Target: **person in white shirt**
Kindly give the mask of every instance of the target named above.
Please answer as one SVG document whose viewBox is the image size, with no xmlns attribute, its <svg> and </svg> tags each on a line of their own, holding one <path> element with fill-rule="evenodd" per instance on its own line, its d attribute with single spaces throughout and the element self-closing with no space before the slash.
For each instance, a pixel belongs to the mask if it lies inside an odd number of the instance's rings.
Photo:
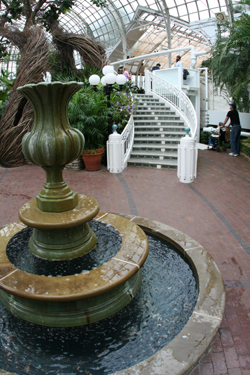
<svg viewBox="0 0 250 375">
<path fill-rule="evenodd" d="M 183 65 L 181 61 L 179 60 L 181 60 L 181 56 L 179 55 L 177 55 L 176 58 L 176 62 L 174 64 L 175 67 L 182 67 L 183 69 Z"/>
</svg>

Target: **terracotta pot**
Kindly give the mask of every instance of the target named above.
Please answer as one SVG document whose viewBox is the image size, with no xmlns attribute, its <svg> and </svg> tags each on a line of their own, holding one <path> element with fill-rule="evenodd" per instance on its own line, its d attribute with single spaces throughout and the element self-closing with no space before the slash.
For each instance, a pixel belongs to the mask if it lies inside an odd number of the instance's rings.
<svg viewBox="0 0 250 375">
<path fill-rule="evenodd" d="M 102 147 L 102 148 L 94 150 L 84 150 L 82 156 L 83 154 L 83 158 L 86 170 L 89 171 L 96 171 L 100 169 L 101 165 L 102 155 L 104 151 L 104 147 Z"/>
</svg>

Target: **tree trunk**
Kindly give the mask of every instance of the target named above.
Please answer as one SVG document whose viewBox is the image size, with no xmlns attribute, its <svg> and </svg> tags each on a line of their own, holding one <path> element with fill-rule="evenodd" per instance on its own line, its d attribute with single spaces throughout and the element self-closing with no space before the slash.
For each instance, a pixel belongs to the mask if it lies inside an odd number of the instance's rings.
<svg viewBox="0 0 250 375">
<path fill-rule="evenodd" d="M 26 42 L 21 49 L 21 58 L 14 86 L 11 93 L 9 102 L 2 115 L 0 129 L 0 165 L 7 167 L 11 167 L 20 164 L 24 162 L 24 157 L 22 153 L 22 137 L 32 128 L 34 115 L 33 110 L 20 93 L 16 89 L 21 86 L 31 83 L 37 83 L 43 80 L 42 73 L 45 73 L 48 69 L 49 45 L 48 41 L 41 27 L 33 27 L 23 35 L 18 30 L 18 39 L 26 40 Z M 12 35 L 11 41 L 14 42 L 16 36 Z"/>
</svg>

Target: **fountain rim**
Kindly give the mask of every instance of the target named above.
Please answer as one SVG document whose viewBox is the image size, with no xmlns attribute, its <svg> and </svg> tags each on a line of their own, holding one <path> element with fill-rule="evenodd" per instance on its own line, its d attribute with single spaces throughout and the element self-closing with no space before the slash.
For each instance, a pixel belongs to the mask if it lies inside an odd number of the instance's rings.
<svg viewBox="0 0 250 375">
<path fill-rule="evenodd" d="M 23 204 L 19 210 L 19 217 L 22 222 L 26 225 L 33 228 L 44 229 L 42 230 L 51 229 L 64 229 L 72 227 L 72 221 L 75 227 L 82 224 L 84 224 L 91 220 L 98 214 L 99 210 L 99 204 L 95 198 L 82 194 L 78 194 L 78 205 L 72 210 L 61 212 L 44 212 L 40 210 L 37 206 L 36 199 L 33 199 Z M 91 208 L 86 206 L 91 202 Z M 85 215 L 82 214 L 84 211 Z M 29 213 L 32 212 L 32 215 Z"/>
<path fill-rule="evenodd" d="M 222 276 L 215 262 L 209 253 L 196 241 L 182 232 L 165 224 L 152 220 L 137 216 L 119 214 L 137 224 L 145 231 L 164 239 L 174 245 L 188 260 L 196 274 L 199 290 L 198 300 L 194 310 L 187 323 L 176 337 L 168 344 L 156 353 L 145 360 L 129 368 L 114 373 L 111 375 L 136 375 L 140 374 L 147 375 L 189 375 L 195 367 L 202 356 L 208 349 L 221 324 L 224 313 L 225 305 L 225 289 Z"/>
<path fill-rule="evenodd" d="M 99 212 L 95 219 L 113 226 L 122 236 L 122 243 L 120 248 L 116 255 L 103 265 L 85 273 L 67 276 L 44 276 L 31 274 L 21 270 L 16 267 L 10 262 L 5 253 L 6 246 L 11 237 L 22 229 L 27 227 L 21 223 L 13 223 L 6 226 L 4 230 L 6 231 L 12 227 L 8 234 L 2 236 L 2 240 L 0 244 L 0 257 L 6 271 L 5 275 L 0 278 L 0 288 L 10 294 L 27 299 L 51 302 L 61 302 L 72 301 L 94 297 L 112 290 L 124 283 L 140 270 L 146 259 L 148 254 L 148 241 L 142 229 L 132 222 L 119 215 L 108 213 Z M 39 292 L 39 285 L 44 282 L 45 278 L 49 279 L 49 284 L 53 283 L 52 294 L 35 294 L 34 289 Z M 17 272 L 14 278 L 21 281 L 21 289 L 10 286 L 12 275 Z M 139 239 L 132 249 L 130 246 L 131 233 L 136 232 Z M 108 272 L 111 267 L 114 271 L 113 273 L 114 280 L 104 280 L 104 277 Z M 119 271 L 119 263 L 123 263 L 123 267 L 126 267 L 126 271 L 122 274 L 115 273 L 116 267 Z M 68 291 L 73 289 L 68 289 L 70 284 L 74 285 L 74 289 L 77 290 L 77 285 L 81 291 L 80 293 L 73 293 Z M 10 276 L 10 283 L 3 283 Z M 33 290 L 29 290 L 29 286 L 33 286 Z M 136 256 L 136 261 L 130 260 Z M 90 283 L 92 288 L 87 288 Z M 93 280 L 95 280 L 95 284 L 93 287 Z M 64 294 L 66 289 L 68 294 Z"/>
</svg>

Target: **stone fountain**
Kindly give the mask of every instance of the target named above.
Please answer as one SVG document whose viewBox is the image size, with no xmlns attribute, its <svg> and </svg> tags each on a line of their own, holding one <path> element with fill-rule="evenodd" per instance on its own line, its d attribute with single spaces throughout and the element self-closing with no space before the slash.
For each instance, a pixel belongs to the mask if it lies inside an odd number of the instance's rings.
<svg viewBox="0 0 250 375">
<path fill-rule="evenodd" d="M 47 179 L 39 195 L 22 206 L 19 211 L 20 222 L 9 224 L 0 231 L 0 297 L 3 304 L 16 316 L 35 324 L 53 327 L 67 327 L 85 325 L 102 320 L 116 313 L 129 303 L 138 291 L 141 283 L 141 268 L 148 256 L 148 241 L 144 231 L 172 244 L 192 266 L 197 279 L 199 292 L 198 301 L 187 323 L 174 339 L 156 353 L 127 369 L 120 371 L 119 375 L 135 374 L 152 375 L 173 375 L 190 374 L 198 360 L 207 349 L 218 329 L 223 315 L 225 300 L 224 287 L 221 275 L 212 258 L 201 245 L 187 235 L 164 224 L 136 216 L 119 215 L 100 212 L 98 203 L 94 198 L 77 194 L 63 181 L 62 172 L 65 165 L 79 156 L 83 150 L 84 139 L 81 133 L 69 126 L 67 116 L 67 105 L 72 95 L 82 86 L 77 82 L 64 83 L 55 82 L 48 84 L 27 85 L 19 89 L 34 106 L 35 120 L 32 131 L 26 135 L 23 141 L 23 150 L 25 157 L 33 163 L 39 165 L 45 170 Z M 93 249 L 96 243 L 96 235 L 90 228 L 88 222 L 94 219 L 114 227 L 120 233 L 122 244 L 119 251 L 109 261 L 88 272 L 53 277 L 26 272 L 16 267 L 7 257 L 6 250 L 12 240 L 29 227 L 34 229 L 29 241 L 29 250 L 34 256 L 54 264 L 63 261 L 67 262 L 84 257 Z"/>
<path fill-rule="evenodd" d="M 47 277 L 28 273 L 14 267 L 9 261 L 6 255 L 6 247 L 10 239 L 25 225 L 34 229 L 29 241 L 29 249 L 35 256 L 52 262 L 68 260 L 83 256 L 90 251 L 96 245 L 96 236 L 87 223 L 99 213 L 99 204 L 94 198 L 76 193 L 63 181 L 62 171 L 66 163 L 73 161 L 82 153 L 84 145 L 84 138 L 81 132 L 70 127 L 67 116 L 67 106 L 72 95 L 83 86 L 75 82 L 65 83 L 55 82 L 23 86 L 18 89 L 32 104 L 35 116 L 33 130 L 26 134 L 23 140 L 23 153 L 29 161 L 40 166 L 45 170 L 47 179 L 41 191 L 35 199 L 28 202 L 19 209 L 19 216 L 22 223 L 11 224 L 5 228 L 5 234 L 1 240 L 1 299 L 6 308 L 21 318 L 37 324 L 56 327 L 74 326 L 88 324 L 105 318 L 120 310 L 137 294 L 141 281 L 141 267 L 146 259 L 148 251 L 148 243 L 146 235 L 137 225 L 124 218 L 112 214 L 105 218 L 106 222 L 113 225 L 123 237 L 122 245 L 117 255 L 105 264 L 87 273 L 58 277 Z"/>
</svg>

